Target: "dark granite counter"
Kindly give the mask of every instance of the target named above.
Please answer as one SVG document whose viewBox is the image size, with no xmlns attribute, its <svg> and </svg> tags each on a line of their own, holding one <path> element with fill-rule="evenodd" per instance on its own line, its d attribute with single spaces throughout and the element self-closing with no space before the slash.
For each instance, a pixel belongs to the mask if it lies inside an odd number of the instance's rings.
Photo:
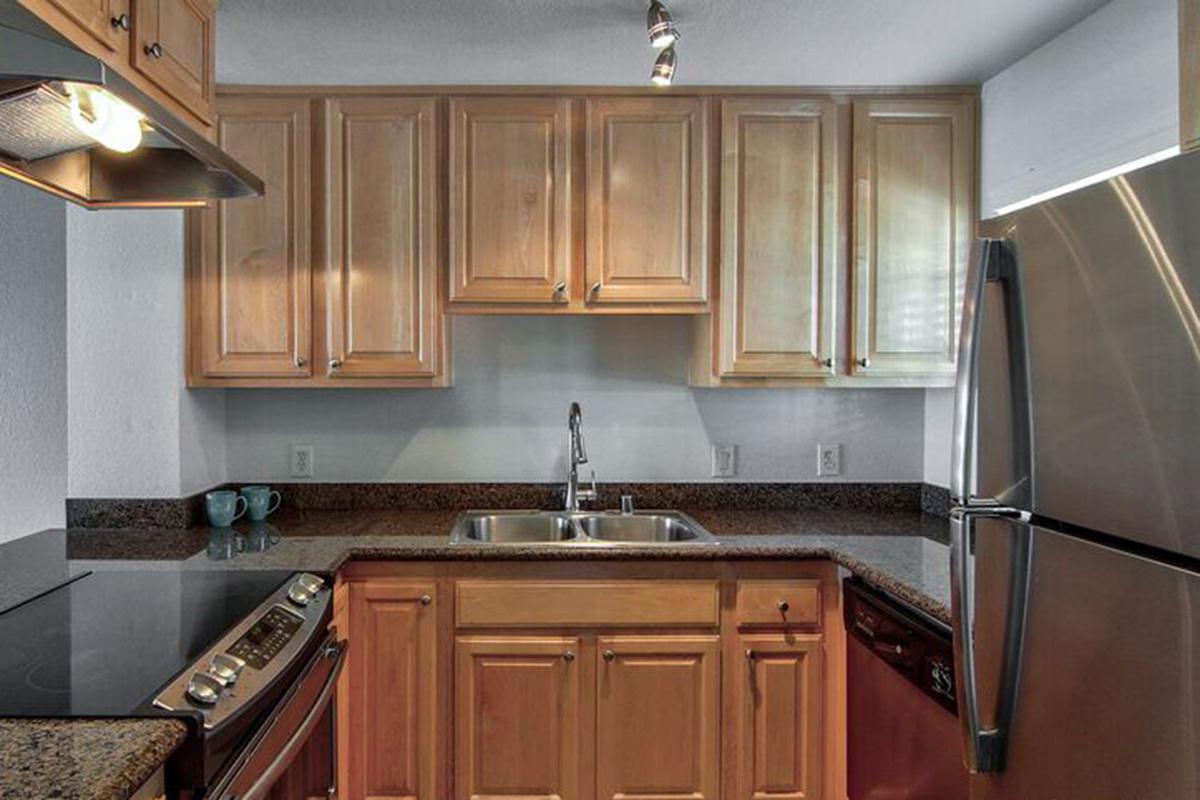
<svg viewBox="0 0 1200 800">
<path fill-rule="evenodd" d="M 22 552 L 55 553 L 56 565 L 43 561 L 41 573 L 71 577 L 93 569 L 282 570 L 332 572 L 351 559 L 430 560 L 677 560 L 828 559 L 944 623 L 949 621 L 949 562 L 947 520 L 915 510 L 736 510 L 682 508 L 716 536 L 715 544 L 618 547 L 451 544 L 448 535 L 458 510 L 295 510 L 270 522 L 223 532 L 200 528 L 78 529 L 47 531 L 23 541 Z M 126 797 L 168 757 L 184 735 L 178 721 L 37 721 L 0 719 L 0 797 Z M 0 573 L 0 599 L 19 602 L 19 587 L 6 587 Z M 44 577 L 20 587 L 43 589 Z M 16 547 L 0 544 L 0 561 Z"/>
<path fill-rule="evenodd" d="M 126 800 L 143 785 L 186 738 L 186 727 L 182 722 L 170 719 L 88 720 L 14 719 L 0 719 L 0 799 L 33 800 L 39 798 L 65 798 L 71 800 Z"/>
</svg>

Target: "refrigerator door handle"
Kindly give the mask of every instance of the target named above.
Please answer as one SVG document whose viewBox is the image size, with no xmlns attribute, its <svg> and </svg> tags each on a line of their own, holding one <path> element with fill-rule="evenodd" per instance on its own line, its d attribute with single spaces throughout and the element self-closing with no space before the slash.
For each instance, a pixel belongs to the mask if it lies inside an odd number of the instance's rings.
<svg viewBox="0 0 1200 800">
<path fill-rule="evenodd" d="M 979 341 L 982 323 L 981 312 L 985 286 L 999 256 L 1000 241 L 990 239 L 977 239 L 973 245 L 967 275 L 960 335 L 955 389 L 950 486 L 952 502 L 957 505 L 967 505 L 975 488 L 974 461 L 974 438 L 979 368 Z"/>
<path fill-rule="evenodd" d="M 1022 663 L 1032 559 L 1032 533 L 1028 526 L 1029 513 L 1007 508 L 972 510 L 955 508 L 950 517 L 951 583 L 951 609 L 958 710 L 964 745 L 964 762 L 971 773 L 994 773 L 1003 771 L 1008 736 L 1017 701 Z M 973 556 L 976 521 L 983 518 L 1006 519 L 1016 531 L 1012 550 L 1013 556 L 998 695 L 989 726 L 984 726 L 979 702 L 977 662 L 975 648 L 975 578 Z"/>
</svg>

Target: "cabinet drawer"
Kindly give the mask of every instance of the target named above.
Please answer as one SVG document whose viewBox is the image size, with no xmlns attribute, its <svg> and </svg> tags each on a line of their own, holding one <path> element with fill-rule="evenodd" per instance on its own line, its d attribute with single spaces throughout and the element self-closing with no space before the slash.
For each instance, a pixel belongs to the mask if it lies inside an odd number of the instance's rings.
<svg viewBox="0 0 1200 800">
<path fill-rule="evenodd" d="M 716 580 L 626 581 L 522 581 L 469 580 L 458 582 L 456 589 L 456 620 L 459 627 L 528 627 L 673 625 L 678 626 L 716 626 L 719 621 L 719 594 Z"/>
<path fill-rule="evenodd" d="M 787 627 L 796 626 L 819 627 L 821 607 L 819 580 L 747 580 L 739 582 L 737 590 L 736 616 L 737 624 L 743 627 Z"/>
</svg>

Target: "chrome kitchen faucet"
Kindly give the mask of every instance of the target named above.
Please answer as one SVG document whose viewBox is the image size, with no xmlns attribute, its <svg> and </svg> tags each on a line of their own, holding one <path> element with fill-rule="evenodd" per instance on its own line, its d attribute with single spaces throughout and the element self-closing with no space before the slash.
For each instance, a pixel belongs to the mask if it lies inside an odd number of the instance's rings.
<svg viewBox="0 0 1200 800">
<path fill-rule="evenodd" d="M 589 463 L 581 429 L 582 413 L 578 402 L 572 402 L 569 409 L 568 422 L 568 468 L 565 495 L 565 511 L 576 512 L 580 510 L 580 500 L 595 501 L 598 496 L 595 480 L 595 471 L 591 470 L 591 488 L 580 491 L 578 487 L 578 465 Z"/>
</svg>

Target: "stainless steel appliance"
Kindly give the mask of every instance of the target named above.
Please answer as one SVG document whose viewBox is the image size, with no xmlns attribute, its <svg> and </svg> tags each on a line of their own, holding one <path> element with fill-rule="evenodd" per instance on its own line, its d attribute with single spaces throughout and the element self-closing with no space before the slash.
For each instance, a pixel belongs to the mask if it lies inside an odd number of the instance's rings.
<svg viewBox="0 0 1200 800">
<path fill-rule="evenodd" d="M 959 709 L 973 800 L 1184 800 L 1200 797 L 1200 324 L 1200 154 L 1165 161 L 992 221 L 977 248 L 967 281 L 955 408 L 952 534 L 952 589 Z"/>
<path fill-rule="evenodd" d="M 83 52 L 14 0 L 0 0 L 0 172 L 85 206 L 93 207 L 202 205 L 206 200 L 263 195 L 264 185 L 258 177 L 171 112 L 88 53 Z M 97 121 L 92 100 L 104 103 L 105 121 L 118 118 L 125 126 L 105 125 L 110 133 L 121 126 L 142 137 L 142 144 L 131 152 L 115 152 L 103 146 L 74 121 L 77 113 Z M 81 112 L 73 103 L 87 106 Z"/>
<path fill-rule="evenodd" d="M 332 790 L 336 774 L 332 703 L 334 688 L 346 648 L 329 630 L 333 594 L 321 578 L 307 574 L 242 571 L 185 571 L 162 569 L 93 570 L 0 614 L 0 639 L 7 647 L 0 665 L 0 716 L 178 717 L 189 725 L 190 737 L 166 765 L 170 796 L 250 799 L 263 797 L 310 741 L 319 741 L 322 752 L 305 756 L 319 766 L 320 795 Z"/>
<path fill-rule="evenodd" d="M 968 776 L 960 756 L 950 629 L 851 578 L 844 582 L 844 616 L 847 633 L 847 759 L 849 800 L 880 800 L 887 797 L 908 800 L 966 800 Z"/>
</svg>

